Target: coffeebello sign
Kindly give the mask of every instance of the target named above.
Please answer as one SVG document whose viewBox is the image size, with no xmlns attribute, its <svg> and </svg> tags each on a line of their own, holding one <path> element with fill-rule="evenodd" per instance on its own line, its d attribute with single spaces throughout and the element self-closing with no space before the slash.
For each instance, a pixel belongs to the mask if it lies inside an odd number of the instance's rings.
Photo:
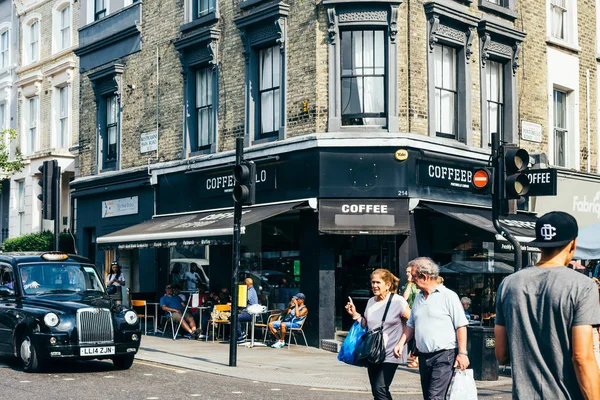
<svg viewBox="0 0 600 400">
<path fill-rule="evenodd" d="M 198 194 L 203 197 L 207 197 L 216 196 L 225 193 L 231 193 L 235 185 L 235 181 L 232 168 L 221 170 L 214 172 L 207 173 L 200 178 L 198 188 Z M 256 175 L 256 184 L 257 190 L 264 189 L 270 189 L 275 188 L 276 174 L 276 168 L 273 166 L 269 166 L 261 167 L 257 166 Z"/>
<path fill-rule="evenodd" d="M 429 161 L 419 160 L 418 167 L 418 183 L 421 185 L 470 190 L 471 186 L 470 185 L 473 175 L 473 168 L 447 164 L 438 163 Z"/>
</svg>

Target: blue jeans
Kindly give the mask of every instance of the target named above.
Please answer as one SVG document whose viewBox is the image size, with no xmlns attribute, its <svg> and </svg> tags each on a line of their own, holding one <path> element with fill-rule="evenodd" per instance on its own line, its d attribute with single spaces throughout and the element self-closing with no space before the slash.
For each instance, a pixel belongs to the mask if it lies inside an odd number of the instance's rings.
<svg viewBox="0 0 600 400">
<path fill-rule="evenodd" d="M 241 326 L 241 322 L 250 322 L 252 319 L 252 315 L 247 312 L 243 311 L 238 314 L 237 329 L 237 338 L 241 338 L 242 334 Z"/>
</svg>

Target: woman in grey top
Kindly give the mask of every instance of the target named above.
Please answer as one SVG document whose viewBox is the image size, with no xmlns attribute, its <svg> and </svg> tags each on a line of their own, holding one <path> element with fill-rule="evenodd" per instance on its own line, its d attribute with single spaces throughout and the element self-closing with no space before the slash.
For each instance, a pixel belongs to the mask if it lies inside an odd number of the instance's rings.
<svg viewBox="0 0 600 400">
<path fill-rule="evenodd" d="M 400 358 L 396 358 L 393 353 L 394 346 L 400 338 L 403 332 L 403 319 L 407 320 L 410 316 L 410 308 L 406 300 L 402 296 L 397 295 L 399 279 L 386 269 L 376 269 L 371 275 L 371 288 L 374 295 L 368 302 L 363 317 L 358 313 L 350 297 L 345 309 L 355 321 L 359 321 L 364 326 L 368 326 L 368 330 L 380 327 L 389 297 L 393 295 L 383 328 L 383 337 L 386 350 L 386 356 L 383 364 L 369 364 L 367 368 L 373 396 L 375 400 L 392 399 L 389 389 L 398 365 L 406 361 L 406 353 Z"/>
</svg>

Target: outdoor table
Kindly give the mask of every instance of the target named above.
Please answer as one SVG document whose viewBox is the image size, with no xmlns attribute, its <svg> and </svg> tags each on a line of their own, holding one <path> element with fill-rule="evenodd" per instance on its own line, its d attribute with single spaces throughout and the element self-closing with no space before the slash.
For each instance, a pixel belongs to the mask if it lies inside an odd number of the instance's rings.
<svg viewBox="0 0 600 400">
<path fill-rule="evenodd" d="M 259 342 L 255 343 L 255 326 L 257 315 L 261 314 L 265 314 L 268 312 L 266 311 L 258 313 L 251 313 L 252 318 L 251 325 L 251 341 L 249 347 L 260 346 L 266 346 L 266 344 L 262 342 Z"/>
<path fill-rule="evenodd" d="M 154 319 L 153 324 L 154 322 L 154 328 L 153 332 L 155 335 L 159 332 L 161 332 L 158 329 L 158 316 L 159 318 L 158 309 L 159 303 L 152 303 L 148 302 L 145 304 L 150 305 L 154 305 L 155 311 L 154 315 Z"/>
</svg>

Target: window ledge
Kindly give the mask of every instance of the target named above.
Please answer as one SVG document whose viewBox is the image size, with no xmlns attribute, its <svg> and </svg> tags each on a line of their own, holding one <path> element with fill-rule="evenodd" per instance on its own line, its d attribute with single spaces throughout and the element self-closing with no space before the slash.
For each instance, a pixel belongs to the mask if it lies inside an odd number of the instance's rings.
<svg viewBox="0 0 600 400">
<path fill-rule="evenodd" d="M 264 138 L 256 139 L 252 141 L 252 145 L 264 144 L 265 143 L 274 142 L 278 140 L 279 140 L 279 136 L 275 135 L 273 136 L 266 137 Z"/>
<path fill-rule="evenodd" d="M 217 23 L 219 18 L 215 9 L 213 11 L 199 18 L 192 21 L 181 26 L 180 29 L 184 33 L 206 25 Z"/>
<path fill-rule="evenodd" d="M 323 5 L 346 4 L 359 4 L 363 3 L 366 4 L 381 3 L 396 4 L 400 4 L 405 0 L 323 0 L 322 3 Z"/>
<path fill-rule="evenodd" d="M 240 9 L 243 10 L 260 4 L 267 1 L 268 0 L 242 0 L 240 4 Z"/>
<path fill-rule="evenodd" d="M 348 125 L 344 126 L 340 126 L 340 132 L 364 132 L 364 131 L 385 133 L 389 132 L 388 129 L 380 126 L 372 125 L 367 125 L 355 126 Z"/>
<path fill-rule="evenodd" d="M 506 18 L 513 20 L 518 18 L 518 13 L 510 8 L 498 5 L 491 2 L 487 0 L 479 0 L 479 8 L 485 10 L 494 12 Z"/>
<path fill-rule="evenodd" d="M 213 152 L 210 147 L 206 149 L 204 149 L 190 152 L 189 155 L 189 157 L 194 157 L 199 156 L 212 154 Z"/>
<path fill-rule="evenodd" d="M 548 36 L 546 38 L 546 43 L 554 45 L 570 51 L 578 53 L 581 51 L 581 47 L 576 44 L 573 44 L 563 40 Z"/>
</svg>

